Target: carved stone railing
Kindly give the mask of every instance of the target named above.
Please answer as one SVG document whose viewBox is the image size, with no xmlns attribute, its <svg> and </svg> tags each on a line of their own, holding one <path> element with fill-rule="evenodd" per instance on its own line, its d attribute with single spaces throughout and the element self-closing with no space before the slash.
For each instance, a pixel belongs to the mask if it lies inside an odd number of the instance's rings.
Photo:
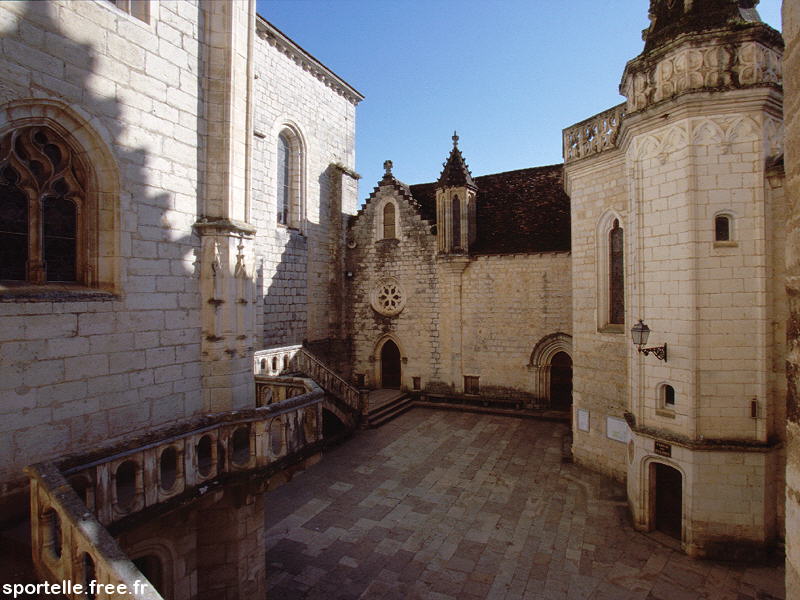
<svg viewBox="0 0 800 600">
<path fill-rule="evenodd" d="M 30 478 L 32 543 L 34 550 L 34 558 L 40 578 L 58 585 L 68 584 L 69 589 L 59 589 L 53 596 L 73 599 L 98 598 L 137 600 L 163 600 L 162 596 L 151 586 L 145 577 L 122 551 L 116 541 L 89 510 L 56 466 L 50 462 L 27 467 L 26 472 Z"/>
<path fill-rule="evenodd" d="M 125 556 L 105 527 L 152 507 L 166 502 L 191 500 L 226 477 L 269 470 L 274 465 L 279 465 L 314 448 L 322 439 L 322 402 L 325 395 L 322 389 L 309 379 L 291 378 L 290 385 L 304 385 L 305 393 L 267 406 L 204 416 L 176 428 L 148 434 L 146 438 L 129 444 L 124 450 L 104 452 L 91 457 L 69 457 L 57 463 L 41 463 L 25 468 L 31 482 L 32 541 L 34 564 L 40 576 L 47 581 L 96 582 L 126 586 L 126 593 L 98 594 L 96 598 L 125 598 L 129 600 L 156 600 L 162 598 L 151 588 L 133 587 L 137 579 L 146 584 L 147 580 Z M 71 599 L 82 600 L 88 596 L 78 592 L 63 594 Z"/>
<path fill-rule="evenodd" d="M 616 148 L 617 138 L 620 126 L 625 114 L 625 102 L 563 130 L 563 156 L 566 163 Z"/>
<path fill-rule="evenodd" d="M 263 406 L 266 402 L 261 399 L 277 393 L 272 384 L 284 385 L 279 381 L 265 379 L 265 377 L 275 378 L 292 373 L 299 373 L 311 379 L 325 391 L 340 401 L 350 410 L 357 414 L 362 414 L 366 409 L 365 394 L 335 372 L 305 348 L 299 345 L 277 347 L 256 351 L 254 359 L 254 371 L 256 378 L 258 404 Z"/>
</svg>

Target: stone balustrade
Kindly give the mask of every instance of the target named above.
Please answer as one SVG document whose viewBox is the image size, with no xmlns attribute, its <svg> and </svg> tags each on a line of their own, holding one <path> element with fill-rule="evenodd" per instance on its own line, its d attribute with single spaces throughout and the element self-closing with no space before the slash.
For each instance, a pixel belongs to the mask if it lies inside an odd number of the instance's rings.
<svg viewBox="0 0 800 600">
<path fill-rule="evenodd" d="M 39 576 L 50 582 L 69 585 L 70 589 L 55 597 L 66 597 L 72 600 L 84 600 L 88 598 L 130 600 L 164 600 L 122 551 L 114 539 L 91 512 L 56 466 L 51 463 L 42 463 L 25 468 L 30 479 L 32 535 L 35 562 Z M 92 589 L 92 581 L 96 582 Z"/>
<path fill-rule="evenodd" d="M 563 156 L 566 163 L 615 148 L 620 125 L 625 115 L 625 102 L 563 130 Z"/>
<path fill-rule="evenodd" d="M 31 482 L 32 539 L 34 563 L 40 576 L 47 581 L 96 582 L 126 586 L 126 593 L 98 594 L 97 598 L 125 598 L 129 600 L 155 600 L 161 598 L 151 586 L 134 588 L 134 581 L 148 582 L 120 549 L 106 527 L 153 506 L 170 501 L 191 501 L 219 483 L 221 478 L 269 470 L 273 466 L 291 461 L 292 454 L 301 457 L 322 441 L 322 412 L 323 390 L 310 379 L 288 378 L 287 384 L 305 393 L 253 409 L 206 415 L 174 429 L 150 433 L 144 438 L 98 456 L 65 458 L 57 463 L 41 463 L 25 468 Z M 68 598 L 85 599 L 84 593 L 67 594 Z"/>
<path fill-rule="evenodd" d="M 254 358 L 254 371 L 257 383 L 257 401 L 259 406 L 266 404 L 269 397 L 278 397 L 282 393 L 292 393 L 275 389 L 275 386 L 285 387 L 289 380 L 278 380 L 274 378 L 290 373 L 300 373 L 310 378 L 326 392 L 345 404 L 347 408 L 360 415 L 365 410 L 363 395 L 357 388 L 336 373 L 305 348 L 299 345 L 283 346 L 256 351 Z M 269 381 L 263 377 L 270 377 Z"/>
</svg>

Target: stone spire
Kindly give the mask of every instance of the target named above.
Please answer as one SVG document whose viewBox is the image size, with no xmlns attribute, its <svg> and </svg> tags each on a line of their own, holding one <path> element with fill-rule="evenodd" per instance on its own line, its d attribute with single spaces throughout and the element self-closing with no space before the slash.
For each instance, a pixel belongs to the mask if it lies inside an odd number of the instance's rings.
<svg viewBox="0 0 800 600">
<path fill-rule="evenodd" d="M 447 161 L 444 164 L 443 170 L 437 182 L 438 187 L 452 187 L 467 186 L 472 188 L 476 188 L 470 172 L 458 146 L 459 137 L 455 131 L 452 137 L 453 143 L 453 147 Z"/>
<path fill-rule="evenodd" d="M 722 28 L 762 22 L 755 7 L 760 0 L 651 0 L 649 9 L 650 27 L 643 32 L 646 53 L 668 42 L 683 33 L 695 33 Z"/>
</svg>

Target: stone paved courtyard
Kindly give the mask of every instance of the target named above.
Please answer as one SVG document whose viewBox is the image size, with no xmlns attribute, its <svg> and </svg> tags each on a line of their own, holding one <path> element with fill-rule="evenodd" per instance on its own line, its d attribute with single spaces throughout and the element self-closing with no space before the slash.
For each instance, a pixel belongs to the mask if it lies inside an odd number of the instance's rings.
<svg viewBox="0 0 800 600">
<path fill-rule="evenodd" d="M 379 429 L 362 432 L 324 457 L 323 461 L 267 496 L 267 545 L 268 597 L 273 600 L 383 598 L 455 599 L 494 598 L 569 599 L 736 600 L 783 598 L 783 566 L 754 567 L 692 560 L 648 536 L 635 532 L 630 525 L 622 486 L 578 466 L 561 463 L 561 440 L 567 427 L 549 422 L 417 408 Z"/>
</svg>

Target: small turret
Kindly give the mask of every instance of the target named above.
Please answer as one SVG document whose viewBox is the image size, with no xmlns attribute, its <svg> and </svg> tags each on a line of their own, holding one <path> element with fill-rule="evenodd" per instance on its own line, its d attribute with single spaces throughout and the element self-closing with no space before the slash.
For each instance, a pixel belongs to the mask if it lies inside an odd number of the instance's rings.
<svg viewBox="0 0 800 600">
<path fill-rule="evenodd" d="M 762 23 L 755 7 L 760 0 L 651 0 L 649 9 L 650 27 L 643 31 L 646 53 L 684 33 L 697 33 L 715 29 L 745 26 L 752 23 Z"/>
<path fill-rule="evenodd" d="M 460 150 L 458 146 L 459 137 L 455 131 L 452 137 L 453 147 L 437 182 L 436 189 L 437 229 L 438 251 L 445 254 L 454 253 L 468 253 L 470 244 L 476 240 L 476 205 L 475 201 L 477 188 Z"/>
</svg>

